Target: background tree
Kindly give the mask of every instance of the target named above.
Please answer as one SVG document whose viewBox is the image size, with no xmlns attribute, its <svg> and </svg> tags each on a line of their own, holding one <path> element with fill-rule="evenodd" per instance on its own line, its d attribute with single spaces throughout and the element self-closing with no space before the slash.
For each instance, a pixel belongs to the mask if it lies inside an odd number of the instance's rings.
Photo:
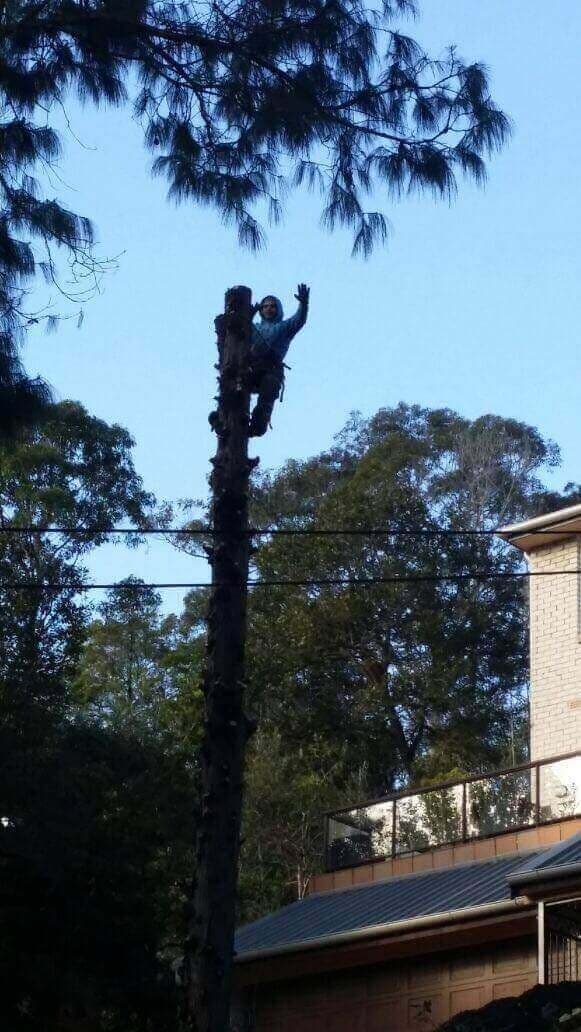
<svg viewBox="0 0 581 1032">
<path fill-rule="evenodd" d="M 265 536 L 257 540 L 256 571 L 264 579 L 423 578 L 403 584 L 282 586 L 253 590 L 250 600 L 249 703 L 261 729 L 248 753 L 246 810 L 241 879 L 243 912 L 254 916 L 296 896 L 320 862 L 321 811 L 408 785 L 418 785 L 525 760 L 528 749 L 526 587 L 521 580 L 501 577 L 522 569 L 519 553 L 490 535 L 440 536 L 438 530 L 490 531 L 499 525 L 576 501 L 580 488 L 568 484 L 563 493 L 545 488 L 545 477 L 559 465 L 559 448 L 527 424 L 491 415 L 470 421 L 449 410 L 431 410 L 402 404 L 366 420 L 355 414 L 328 451 L 303 462 L 288 461 L 280 470 L 255 477 L 251 522 L 266 529 L 309 531 L 390 527 L 404 535 Z M 499 574 L 499 579 L 432 581 L 432 576 L 472 573 Z M 193 551 L 200 547 L 179 539 L 179 546 Z"/>
<path fill-rule="evenodd" d="M 109 594 L 91 623 L 72 586 L 84 578 L 83 561 L 95 540 L 84 533 L 9 535 L 0 535 L 3 578 L 72 581 L 69 593 L 6 593 L 1 612 L 0 720 L 3 883 L 12 900 L 0 944 L 9 962 L 3 999 L 14 1028 L 37 1028 L 40 1013 L 55 1025 L 74 1019 L 79 1027 L 148 1029 L 145 1005 L 163 1028 L 174 1005 L 167 965 L 179 956 L 192 823 L 195 812 L 205 592 L 191 592 L 181 616 L 163 616 L 157 594 L 129 581 Z M 251 698 L 261 724 L 249 755 L 241 885 L 241 917 L 253 917 L 303 893 L 321 858 L 321 811 L 379 791 L 445 776 L 452 770 L 485 769 L 525 755 L 526 607 L 520 581 L 491 581 L 271 588 L 251 594 Z M 471 422 L 451 412 L 400 406 L 365 420 L 354 416 L 329 452 L 256 479 L 252 522 L 274 529 L 364 528 L 373 525 L 402 530 L 485 529 L 577 498 L 575 487 L 560 496 L 543 488 L 543 474 L 558 463 L 558 449 L 529 426 L 490 415 Z M 96 541 L 105 541 L 116 520 L 147 521 L 153 504 L 131 465 L 131 440 L 124 430 L 91 418 L 80 406 L 65 402 L 51 410 L 45 429 L 0 452 L 0 482 L 3 526 L 58 525 L 102 528 Z M 515 570 L 519 555 L 490 537 L 362 536 L 266 538 L 254 558 L 260 575 L 310 579 Z M 105 960 L 70 947 L 77 935 L 101 948 L 107 921 L 114 920 L 120 949 Z M 32 914 L 39 912 L 43 923 L 30 947 Z M 58 978 L 46 951 L 49 940 L 54 945 Z M 79 899 L 91 884 L 90 901 Z"/>
<path fill-rule="evenodd" d="M 108 593 L 107 599 L 97 607 L 97 618 L 87 627 L 74 681 L 75 699 L 82 710 L 98 720 L 101 726 L 117 730 L 128 729 L 137 736 L 152 735 L 165 750 L 182 753 L 185 763 L 194 762 L 201 728 L 202 620 L 198 597 L 187 598 L 182 616 L 162 615 L 160 595 L 135 578 L 129 578 Z"/>
<path fill-rule="evenodd" d="M 110 539 L 110 530 L 122 519 L 139 526 L 152 511 L 153 498 L 145 489 L 134 468 L 131 452 L 133 442 L 127 430 L 90 416 L 81 405 L 68 401 L 50 407 L 41 426 L 30 427 L 14 444 L 0 446 L 0 532 L 0 582 L 14 582 L 71 584 L 71 588 L 58 591 L 0 589 L 0 675 L 25 684 L 27 678 L 47 684 L 53 676 L 57 681 L 73 668 L 78 653 L 86 612 L 75 586 L 83 583 L 87 575 L 82 561 L 93 550 Z M 13 529 L 35 526 L 71 528 L 60 533 L 9 533 Z M 135 544 L 136 538 L 128 538 L 128 543 Z"/>
<path fill-rule="evenodd" d="M 186 880 L 191 870 L 191 828 L 196 812 L 196 766 L 195 675 L 187 639 L 188 619 L 160 618 L 158 597 L 128 584 L 102 604 L 99 621 L 86 628 L 90 606 L 80 601 L 75 586 L 87 578 L 83 563 L 90 550 L 109 539 L 109 531 L 120 520 L 139 525 L 146 520 L 154 503 L 134 470 L 129 433 L 90 416 L 80 405 L 69 402 L 50 408 L 47 420 L 13 445 L 0 448 L 0 561 L 2 581 L 58 581 L 72 586 L 60 592 L 3 590 L 0 612 L 0 876 L 2 887 L 0 934 L 0 1024 L 18 1032 L 149 1032 L 175 1028 L 176 984 L 172 964 L 180 957 Z M 133 720 L 115 700 L 114 674 L 125 694 L 132 665 Z M 99 528 L 97 533 L 9 533 L 12 527 Z M 94 665 L 85 695 L 87 664 L 87 654 Z"/>
<path fill-rule="evenodd" d="M 0 743 L 2 759 L 0 785 L 0 872 L 2 887 L 0 934 L 0 1020 L 14 1032 L 98 1032 L 150 1032 L 175 1028 L 176 986 L 171 964 L 180 954 L 185 880 L 191 866 L 191 822 L 195 817 L 194 766 L 184 764 L 182 756 L 163 748 L 153 735 L 139 737 L 127 730 L 106 729 L 77 715 L 70 699 L 66 719 L 56 705 L 35 706 L 35 691 L 21 695 L 17 712 L 12 711 L 0 680 Z"/>
<path fill-rule="evenodd" d="M 360 797 L 365 763 L 362 757 L 360 770 L 349 771 L 342 754 L 341 743 L 331 743 L 322 736 L 303 745 L 286 743 L 277 728 L 265 728 L 258 731 L 250 746 L 245 783 L 246 795 L 240 880 L 240 921 L 253 920 L 307 894 L 312 874 L 320 870 L 324 849 L 323 812 Z"/>
<path fill-rule="evenodd" d="M 368 8 L 361 0 L 292 0 L 236 0 L 232 3 L 129 0 L 6 0 L 0 6 L 0 371 L 1 430 L 6 433 L 43 398 L 42 384 L 26 382 L 18 363 L 17 348 L 27 327 L 43 318 L 54 320 L 55 310 L 42 304 L 31 307 L 25 296 L 40 275 L 58 295 L 82 303 L 94 289 L 105 266 L 94 254 L 90 220 L 66 209 L 54 196 L 49 174 L 61 150 L 56 117 L 75 94 L 82 102 L 130 104 L 143 126 L 146 146 L 155 154 L 153 172 L 167 177 L 172 198 L 211 204 L 225 221 L 235 223 L 241 243 L 257 248 L 264 241 L 259 214 L 278 220 L 285 188 L 303 183 L 323 194 L 323 221 L 329 229 L 344 225 L 354 230 L 354 252 L 366 254 L 387 232 L 385 210 L 375 211 L 369 197 L 377 186 L 384 197 L 424 188 L 447 199 L 455 192 L 458 174 L 484 180 L 486 159 L 508 135 L 508 120 L 492 101 L 484 66 L 461 62 L 454 47 L 435 60 L 399 27 L 403 16 L 416 13 L 415 0 L 385 0 L 381 8 Z"/>
<path fill-rule="evenodd" d="M 0 859 L 3 889 L 0 955 L 4 958 L 0 1013 L 10 1028 L 41 1032 L 73 1027 L 93 1032 L 147 1032 L 171 1027 L 176 1017 L 172 967 L 179 959 L 184 933 L 183 910 L 192 862 L 191 831 L 196 819 L 201 669 L 204 645 L 206 593 L 192 591 L 180 616 L 164 616 L 157 594 L 128 582 L 110 593 L 91 620 L 73 593 L 52 596 L 37 625 L 43 649 L 30 648 L 26 611 L 7 592 L 0 612 L 4 636 L 0 680 Z M 517 580 L 487 582 L 264 589 L 251 593 L 250 700 L 260 724 L 248 756 L 240 919 L 255 917 L 299 896 L 320 864 L 323 810 L 405 784 L 426 783 L 451 773 L 492 767 L 524 756 L 526 736 L 526 599 Z M 452 412 L 403 406 L 382 410 L 369 420 L 353 417 L 330 451 L 256 479 L 251 522 L 275 529 L 388 526 L 394 529 L 484 529 L 577 499 L 577 489 L 570 485 L 563 494 L 545 490 L 543 476 L 559 463 L 558 449 L 527 425 L 490 415 L 470 422 Z M 4 524 L 101 525 L 103 541 L 116 520 L 146 521 L 154 504 L 133 470 L 129 436 L 67 403 L 54 409 L 45 434 L 31 431 L 26 443 L 0 451 L 0 481 Z M 307 578 L 514 570 L 519 554 L 488 537 L 361 537 L 266 537 L 254 559 L 262 576 Z M 82 579 L 89 535 L 1 536 L 3 576 Z"/>
<path fill-rule="evenodd" d="M 261 576 L 274 579 L 413 578 L 407 583 L 272 588 L 253 595 L 252 636 L 257 703 L 264 719 L 274 721 L 288 739 L 305 741 L 329 727 L 336 742 L 347 743 L 349 763 L 358 766 L 363 751 L 366 759 L 368 792 L 376 795 L 412 778 L 445 774 L 452 767 L 471 769 L 522 759 L 519 730 L 524 714 L 527 662 L 525 598 L 518 579 L 430 581 L 432 575 L 505 574 L 519 569 L 520 555 L 489 536 L 439 536 L 433 531 L 461 529 L 486 530 L 543 509 L 544 492 L 539 473 L 558 462 L 558 450 L 529 426 L 490 415 L 471 422 L 450 411 L 433 411 L 403 405 L 381 411 L 369 421 L 354 417 L 330 452 L 303 463 L 292 463 L 257 484 L 255 521 L 279 529 L 303 529 L 388 527 L 404 535 L 370 536 L 275 537 L 261 547 L 255 559 Z M 405 535 L 414 530 L 426 531 L 425 536 Z"/>
</svg>

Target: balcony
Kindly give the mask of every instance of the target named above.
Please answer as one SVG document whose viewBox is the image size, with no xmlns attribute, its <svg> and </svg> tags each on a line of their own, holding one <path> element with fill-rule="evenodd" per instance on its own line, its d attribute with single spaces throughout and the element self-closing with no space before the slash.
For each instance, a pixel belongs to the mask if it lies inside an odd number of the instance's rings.
<svg viewBox="0 0 581 1032">
<path fill-rule="evenodd" d="M 392 794 L 326 815 L 326 864 L 329 871 L 474 840 L 546 824 L 581 814 L 581 751 L 482 775 L 477 775 L 424 788 Z"/>
</svg>

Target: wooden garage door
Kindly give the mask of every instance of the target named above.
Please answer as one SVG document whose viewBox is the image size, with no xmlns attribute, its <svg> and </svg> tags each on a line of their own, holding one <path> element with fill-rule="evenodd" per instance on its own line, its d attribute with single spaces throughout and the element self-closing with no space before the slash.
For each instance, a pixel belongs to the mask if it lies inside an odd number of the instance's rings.
<svg viewBox="0 0 581 1032">
<path fill-rule="evenodd" d="M 494 999 L 521 994 L 536 983 L 536 942 L 532 939 L 514 941 L 485 950 L 442 955 L 360 970 L 356 972 L 313 977 L 259 989 L 256 994 L 255 1013 L 255 1032 L 410 1032 L 434 1029 L 454 1014 L 479 1007 Z"/>
</svg>

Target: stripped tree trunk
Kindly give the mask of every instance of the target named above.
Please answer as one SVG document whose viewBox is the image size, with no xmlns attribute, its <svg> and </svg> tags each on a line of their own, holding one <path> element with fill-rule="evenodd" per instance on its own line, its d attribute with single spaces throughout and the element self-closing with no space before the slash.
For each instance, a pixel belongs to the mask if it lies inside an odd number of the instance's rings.
<svg viewBox="0 0 581 1032">
<path fill-rule="evenodd" d="M 248 505 L 249 474 L 256 461 L 248 460 L 249 389 L 248 376 L 251 312 L 251 293 L 247 287 L 234 287 L 226 293 L 225 314 L 216 320 L 219 354 L 219 388 L 217 412 L 209 418 L 219 440 L 211 477 L 213 546 L 209 553 L 212 566 L 212 585 L 208 616 L 207 662 L 205 678 L 205 719 L 201 763 L 202 802 L 196 837 L 196 868 L 193 888 L 190 936 L 185 961 L 186 1016 L 188 1028 L 197 1032 L 227 1032 L 229 1021 L 241 816 L 244 753 L 250 726 L 243 710 L 248 566 L 249 562 Z"/>
</svg>

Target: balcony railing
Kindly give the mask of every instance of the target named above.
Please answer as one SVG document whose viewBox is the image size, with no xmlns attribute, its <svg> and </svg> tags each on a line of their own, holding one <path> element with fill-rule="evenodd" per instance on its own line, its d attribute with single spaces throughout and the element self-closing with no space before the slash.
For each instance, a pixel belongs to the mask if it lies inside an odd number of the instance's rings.
<svg viewBox="0 0 581 1032">
<path fill-rule="evenodd" d="M 326 815 L 326 858 L 328 871 L 486 837 L 506 832 L 520 830 L 581 814 L 581 751 L 482 775 L 477 775 L 420 789 L 393 794 Z"/>
</svg>

